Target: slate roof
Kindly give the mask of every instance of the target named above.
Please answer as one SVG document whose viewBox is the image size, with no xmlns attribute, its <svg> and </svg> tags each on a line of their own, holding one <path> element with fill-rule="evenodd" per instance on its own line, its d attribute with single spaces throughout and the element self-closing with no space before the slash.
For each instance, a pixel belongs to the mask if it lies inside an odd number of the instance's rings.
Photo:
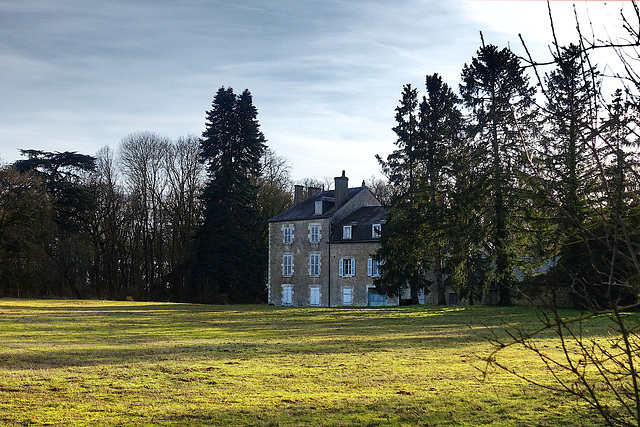
<svg viewBox="0 0 640 427">
<path fill-rule="evenodd" d="M 372 224 L 382 224 L 388 211 L 382 206 L 366 206 L 360 208 L 335 226 L 331 237 L 331 241 L 336 243 L 345 242 L 343 243 L 370 241 L 378 241 L 381 239 L 372 237 Z M 352 239 L 343 239 L 343 226 L 352 224 Z"/>
<path fill-rule="evenodd" d="M 304 220 L 318 218 L 327 218 L 332 216 L 336 209 L 335 204 L 335 190 L 328 191 L 324 191 L 304 201 L 269 220 L 271 222 L 276 222 L 298 220 Z M 315 201 L 323 199 L 327 204 L 322 215 L 315 215 Z M 356 187 L 354 188 L 349 188 L 347 192 L 347 200 L 351 199 L 366 187 Z"/>
</svg>

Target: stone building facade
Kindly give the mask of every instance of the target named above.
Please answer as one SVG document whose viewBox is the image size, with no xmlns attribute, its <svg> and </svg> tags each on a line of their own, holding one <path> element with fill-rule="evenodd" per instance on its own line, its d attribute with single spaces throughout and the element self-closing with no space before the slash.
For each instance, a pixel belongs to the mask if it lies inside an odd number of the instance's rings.
<svg viewBox="0 0 640 427">
<path fill-rule="evenodd" d="M 305 198 L 302 186 L 296 186 L 294 207 L 271 219 L 269 223 L 269 254 L 268 287 L 269 304 L 277 305 L 330 307 L 398 305 L 400 298 L 383 296 L 376 293 L 373 281 L 377 274 L 377 262 L 372 258 L 379 245 L 380 235 L 386 212 L 371 191 L 364 186 L 348 188 L 348 180 L 343 171 L 342 176 L 335 178 L 335 190 L 323 191 L 316 188 L 308 188 Z"/>
</svg>

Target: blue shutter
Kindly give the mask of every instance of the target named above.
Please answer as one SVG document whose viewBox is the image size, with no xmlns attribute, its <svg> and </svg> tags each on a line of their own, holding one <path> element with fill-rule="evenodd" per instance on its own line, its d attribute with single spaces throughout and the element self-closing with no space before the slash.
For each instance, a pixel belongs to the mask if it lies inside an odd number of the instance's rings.
<svg viewBox="0 0 640 427">
<path fill-rule="evenodd" d="M 341 278 L 344 274 L 344 266 L 343 259 L 339 259 L 339 276 L 341 276 Z"/>
</svg>

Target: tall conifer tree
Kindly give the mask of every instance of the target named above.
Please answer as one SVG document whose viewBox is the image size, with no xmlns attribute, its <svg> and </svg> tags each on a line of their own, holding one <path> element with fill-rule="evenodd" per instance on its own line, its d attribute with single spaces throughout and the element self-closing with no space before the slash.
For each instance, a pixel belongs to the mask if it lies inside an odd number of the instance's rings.
<svg viewBox="0 0 640 427">
<path fill-rule="evenodd" d="M 444 195 L 450 177 L 449 158 L 453 142 L 461 124 L 461 114 L 457 108 L 458 98 L 440 76 L 434 74 L 426 77 L 427 94 L 418 105 L 417 90 L 405 84 L 400 105 L 396 109 L 396 125 L 393 129 L 398 137 L 396 144 L 398 148 L 384 160 L 378 158 L 395 191 L 392 197 L 390 211 L 384 228 L 378 257 L 386 262 L 380 267 L 381 277 L 375 281 L 378 289 L 388 294 L 398 294 L 408 285 L 411 290 L 413 302 L 417 302 L 418 291 L 429 285 L 424 273 L 433 269 L 438 304 L 446 304 L 443 279 L 443 248 L 446 242 L 445 210 Z"/>
<path fill-rule="evenodd" d="M 201 138 L 202 160 L 206 165 L 208 180 L 203 191 L 204 215 L 202 225 L 196 234 L 195 259 L 192 276 L 192 291 L 196 300 L 204 302 L 243 302 L 259 300 L 264 292 L 263 267 L 263 255 L 259 249 L 260 235 L 257 215 L 252 205 L 258 188 L 253 184 L 260 171 L 260 159 L 265 148 L 265 139 L 259 128 L 257 112 L 248 89 L 238 96 L 234 93 L 232 88 L 221 87 L 218 91 L 206 116 L 206 128 Z"/>
<path fill-rule="evenodd" d="M 514 258 L 518 256 L 516 246 L 517 234 L 515 213 L 518 206 L 517 191 L 520 184 L 518 175 L 523 165 L 521 158 L 521 140 L 522 124 L 527 123 L 534 92 L 518 59 L 509 49 L 499 49 L 493 45 L 487 45 L 480 48 L 470 64 L 465 64 L 462 73 L 461 95 L 465 105 L 470 111 L 470 149 L 473 153 L 473 164 L 468 165 L 470 172 L 476 175 L 476 183 L 481 183 L 472 194 L 468 194 L 482 219 L 477 223 L 483 228 L 477 246 L 488 258 L 494 266 L 490 279 L 497 284 L 499 292 L 498 305 L 507 305 L 511 304 L 510 291 L 514 270 Z"/>
<path fill-rule="evenodd" d="M 420 161 L 424 156 L 424 145 L 419 137 L 418 126 L 418 91 L 408 84 L 403 87 L 401 102 L 396 109 L 396 125 L 393 129 L 397 136 L 396 144 L 398 148 L 384 160 L 377 156 L 384 172 L 395 189 L 391 199 L 391 207 L 381 240 L 381 247 L 378 252 L 378 258 L 385 260 L 380 269 L 381 277 L 375 281 L 378 291 L 388 295 L 400 295 L 405 287 L 409 286 L 414 304 L 418 302 L 418 291 L 427 285 L 423 272 L 427 269 L 425 248 L 417 233 L 422 223 L 421 206 L 424 199 L 420 194 L 418 180 Z"/>
<path fill-rule="evenodd" d="M 434 275 L 434 281 L 438 304 L 446 304 L 446 297 L 443 276 L 443 262 L 445 246 L 449 243 L 447 237 L 449 210 L 449 202 L 445 199 L 454 181 L 452 164 L 454 151 L 459 141 L 462 124 L 462 116 L 458 106 L 460 99 L 438 74 L 426 76 L 426 88 L 427 94 L 423 99 L 420 105 L 419 120 L 419 129 L 420 137 L 424 144 L 425 155 L 424 180 L 426 182 L 427 208 L 424 212 L 423 222 L 425 227 L 424 243 L 432 260 L 432 268 Z"/>
<path fill-rule="evenodd" d="M 559 48 L 554 57 L 556 68 L 546 76 L 546 127 L 550 131 L 544 141 L 541 157 L 545 163 L 547 183 L 545 188 L 550 189 L 557 195 L 560 206 L 548 211 L 555 213 L 553 220 L 555 227 L 556 249 L 551 255 L 558 256 L 564 279 L 568 281 L 570 276 L 581 279 L 593 277 L 594 271 L 590 266 L 584 245 L 586 238 L 581 229 L 588 221 L 589 208 L 587 201 L 594 190 L 594 181 L 596 170 L 593 154 L 590 148 L 595 132 L 598 109 L 597 97 L 599 89 L 598 72 L 589 62 L 581 46 L 571 45 Z"/>
</svg>

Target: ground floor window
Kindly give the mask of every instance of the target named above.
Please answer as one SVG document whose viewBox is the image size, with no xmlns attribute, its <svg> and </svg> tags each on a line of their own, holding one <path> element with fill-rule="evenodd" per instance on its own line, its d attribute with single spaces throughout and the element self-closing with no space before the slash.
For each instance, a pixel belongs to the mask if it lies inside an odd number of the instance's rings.
<svg viewBox="0 0 640 427">
<path fill-rule="evenodd" d="M 292 305 L 293 301 L 292 300 L 293 292 L 292 285 L 282 285 L 282 297 L 281 301 L 282 305 Z"/>
<path fill-rule="evenodd" d="M 352 303 L 352 288 L 343 288 L 342 293 L 342 301 L 343 305 L 351 305 Z"/>
<path fill-rule="evenodd" d="M 310 289 L 310 305 L 313 306 L 320 306 L 320 288 L 317 286 L 311 286 Z"/>
<path fill-rule="evenodd" d="M 368 306 L 374 307 L 375 306 L 386 306 L 386 296 L 378 293 L 375 287 L 371 287 L 369 288 L 368 289 Z"/>
</svg>

